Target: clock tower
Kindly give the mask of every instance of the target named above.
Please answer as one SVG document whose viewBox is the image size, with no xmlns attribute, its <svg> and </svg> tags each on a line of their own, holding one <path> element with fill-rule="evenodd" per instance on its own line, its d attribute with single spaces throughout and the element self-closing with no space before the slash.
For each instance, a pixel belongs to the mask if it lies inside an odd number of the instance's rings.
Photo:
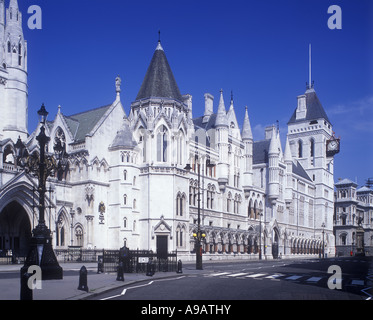
<svg viewBox="0 0 373 320">
<path fill-rule="evenodd" d="M 19 9 L 17 0 L 10 0 L 9 5 L 5 13 L 5 5 L 4 0 L 0 0 L 0 113 L 1 117 L 0 126 L 0 140 L 9 138 L 16 142 L 19 136 L 24 141 L 28 135 L 28 117 L 28 99 L 27 46 L 27 42 L 24 38 L 22 24 L 22 14 Z"/>
<path fill-rule="evenodd" d="M 334 191 L 334 155 L 339 152 L 340 140 L 335 137 L 332 129 L 332 125 L 320 101 L 312 84 L 308 85 L 305 93 L 297 97 L 297 106 L 291 118 L 288 123 L 288 138 L 293 159 L 301 165 L 315 185 L 314 226 L 315 230 L 315 234 L 320 236 L 323 230 L 326 232 L 328 247 L 332 251 L 331 246 L 334 246 L 333 225 Z"/>
</svg>

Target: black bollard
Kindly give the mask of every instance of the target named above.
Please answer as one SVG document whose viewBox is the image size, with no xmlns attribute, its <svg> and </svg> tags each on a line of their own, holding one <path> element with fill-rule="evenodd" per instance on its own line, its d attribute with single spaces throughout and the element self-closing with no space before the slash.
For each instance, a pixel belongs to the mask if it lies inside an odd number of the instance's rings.
<svg viewBox="0 0 373 320">
<path fill-rule="evenodd" d="M 23 274 L 21 270 L 21 285 L 20 296 L 20 300 L 33 300 L 33 290 L 29 288 L 28 283 L 29 278 L 33 275 L 32 274 L 25 272 Z"/>
<path fill-rule="evenodd" d="M 117 270 L 117 276 L 116 280 L 119 281 L 124 281 L 124 277 L 123 272 L 124 274 L 124 269 L 123 262 L 120 262 L 118 267 Z"/>
<path fill-rule="evenodd" d="M 87 270 L 85 266 L 82 266 L 80 270 L 79 279 L 79 283 L 78 290 L 80 290 L 88 292 L 87 277 Z"/>
<path fill-rule="evenodd" d="M 182 273 L 182 262 L 180 259 L 177 264 L 177 273 Z"/>
</svg>

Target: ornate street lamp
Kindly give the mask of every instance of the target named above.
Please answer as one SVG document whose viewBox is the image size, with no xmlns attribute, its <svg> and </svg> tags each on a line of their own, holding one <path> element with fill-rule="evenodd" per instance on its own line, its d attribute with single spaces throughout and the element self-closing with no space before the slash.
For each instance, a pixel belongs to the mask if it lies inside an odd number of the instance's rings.
<svg viewBox="0 0 373 320">
<path fill-rule="evenodd" d="M 46 153 L 46 146 L 50 139 L 45 133 L 45 125 L 48 114 L 43 103 L 38 113 L 41 126 L 39 135 L 36 138 L 39 144 L 40 150 L 40 156 L 35 151 L 32 155 L 27 155 L 25 146 L 19 138 L 15 146 L 19 157 L 17 163 L 24 168 L 25 172 L 33 175 L 38 178 L 38 186 L 37 191 L 39 195 L 39 210 L 38 225 L 33 229 L 28 254 L 24 265 L 21 269 L 21 274 L 28 273 L 28 268 L 32 265 L 36 265 L 40 267 L 42 272 L 42 280 L 63 279 L 63 270 L 59 265 L 53 250 L 51 232 L 45 223 L 45 204 L 46 182 L 47 178 L 56 174 L 57 171 L 66 169 L 67 161 L 67 155 L 65 151 L 65 146 L 60 146 L 57 142 L 55 145 L 55 157 Z"/>
<path fill-rule="evenodd" d="M 198 170 L 198 209 L 197 228 L 197 232 L 193 233 L 193 236 L 195 240 L 196 262 L 196 268 L 197 270 L 201 270 L 203 269 L 202 260 L 202 246 L 201 244 L 206 235 L 205 234 L 201 229 L 200 208 L 200 166 L 201 165 L 197 164 Z M 209 169 L 210 168 L 214 167 L 215 165 L 210 163 L 209 159 L 206 165 Z M 190 164 L 188 163 L 185 167 L 184 169 L 190 172 L 191 168 Z"/>
</svg>

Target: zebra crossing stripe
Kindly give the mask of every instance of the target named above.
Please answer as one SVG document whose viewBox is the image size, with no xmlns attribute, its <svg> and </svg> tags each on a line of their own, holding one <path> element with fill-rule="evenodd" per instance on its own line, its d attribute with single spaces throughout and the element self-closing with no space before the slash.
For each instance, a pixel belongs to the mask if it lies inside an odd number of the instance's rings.
<svg viewBox="0 0 373 320">
<path fill-rule="evenodd" d="M 258 273 L 260 274 L 254 274 L 246 276 L 246 278 L 255 278 L 260 277 L 265 275 L 267 274 L 262 274 Z"/>
<path fill-rule="evenodd" d="M 264 278 L 271 279 L 275 279 L 279 277 L 284 276 L 283 274 L 273 274 L 275 275 L 271 275 Z"/>
<path fill-rule="evenodd" d="M 306 280 L 308 282 L 314 282 L 315 283 L 322 279 L 322 277 L 312 277 Z"/>
<path fill-rule="evenodd" d="M 236 273 L 238 274 L 234 274 L 226 275 L 229 277 L 237 277 L 249 274 L 247 273 Z"/>
<path fill-rule="evenodd" d="M 214 277 L 217 276 L 221 276 L 230 274 L 230 272 L 221 272 L 223 273 L 211 274 L 210 276 Z"/>
<path fill-rule="evenodd" d="M 288 280 L 296 280 L 302 277 L 303 276 L 291 276 L 284 279 Z"/>
</svg>

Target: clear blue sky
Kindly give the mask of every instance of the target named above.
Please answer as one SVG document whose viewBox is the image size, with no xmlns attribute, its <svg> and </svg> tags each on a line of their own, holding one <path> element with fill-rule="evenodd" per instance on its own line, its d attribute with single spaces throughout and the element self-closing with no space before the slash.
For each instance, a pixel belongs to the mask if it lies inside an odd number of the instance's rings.
<svg viewBox="0 0 373 320">
<path fill-rule="evenodd" d="M 287 123 L 296 106 L 296 97 L 305 92 L 308 75 L 308 43 L 312 44 L 312 76 L 317 94 L 327 113 L 337 136 L 341 136 L 341 152 L 335 158 L 335 178 L 349 178 L 363 185 L 367 177 L 373 177 L 373 14 L 373 0 L 319 0 L 215 1 L 176 0 L 171 1 L 83 0 L 18 0 L 23 16 L 24 34 L 28 42 L 29 88 L 29 131 L 34 130 L 37 122 L 36 113 L 43 101 L 53 119 L 60 104 L 63 113 L 67 115 L 112 103 L 115 98 L 115 77 L 119 74 L 122 79 L 122 97 L 127 115 L 131 101 L 135 100 L 158 40 L 158 30 L 161 30 L 162 44 L 182 94 L 188 93 L 193 96 L 193 117 L 204 114 L 204 93 L 209 92 L 215 96 L 214 106 L 216 111 L 219 95 L 219 89 L 223 88 L 227 109 L 232 89 L 238 122 L 242 125 L 245 108 L 247 104 L 255 141 L 264 138 L 264 127 L 279 121 L 283 142 L 287 132 Z M 42 10 L 42 30 L 28 30 L 27 24 L 29 5 L 39 5 Z M 330 16 L 327 12 L 329 5 L 339 5 L 342 10 L 342 30 L 329 30 L 327 23 Z"/>
</svg>

